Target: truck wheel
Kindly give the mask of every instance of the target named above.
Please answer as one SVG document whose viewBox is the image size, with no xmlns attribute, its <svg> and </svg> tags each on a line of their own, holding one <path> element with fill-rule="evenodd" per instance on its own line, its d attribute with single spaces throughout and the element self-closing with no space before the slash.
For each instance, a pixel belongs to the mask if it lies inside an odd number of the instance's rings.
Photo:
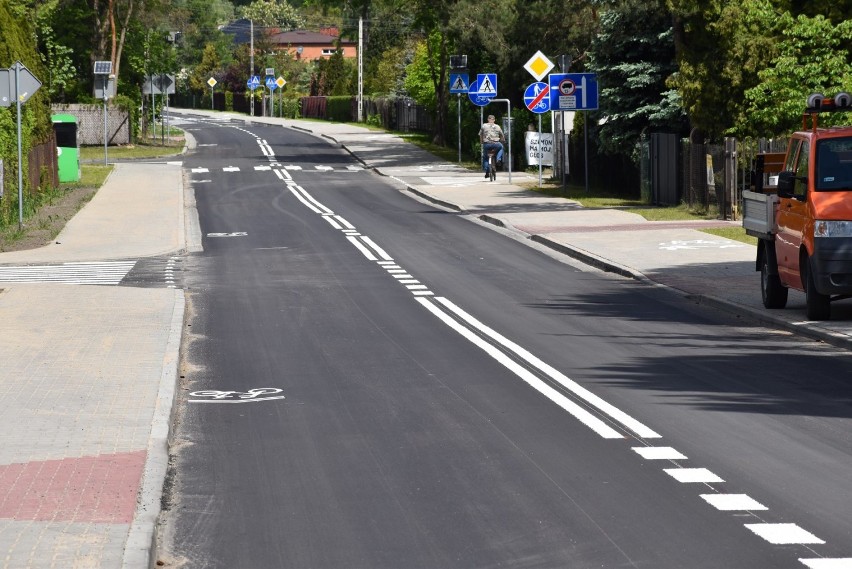
<svg viewBox="0 0 852 569">
<path fill-rule="evenodd" d="M 830 296 L 819 293 L 816 288 L 812 270 L 809 261 L 804 266 L 806 273 L 805 285 L 806 303 L 806 315 L 809 320 L 830 320 Z"/>
<path fill-rule="evenodd" d="M 762 299 L 764 307 L 768 309 L 780 309 L 786 306 L 788 298 L 788 289 L 783 286 L 777 273 L 773 274 L 770 267 L 770 255 L 764 252 L 761 267 L 761 287 Z"/>
</svg>

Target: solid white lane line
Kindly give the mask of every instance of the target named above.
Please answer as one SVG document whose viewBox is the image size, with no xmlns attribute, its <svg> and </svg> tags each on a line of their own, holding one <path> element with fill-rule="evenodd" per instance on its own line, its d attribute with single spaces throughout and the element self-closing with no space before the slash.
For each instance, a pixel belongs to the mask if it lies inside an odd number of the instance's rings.
<svg viewBox="0 0 852 569">
<path fill-rule="evenodd" d="M 369 260 L 374 262 L 379 259 L 366 247 L 359 241 L 357 237 L 351 236 L 347 236 L 347 240 L 348 240 Z"/>
<path fill-rule="evenodd" d="M 317 200 L 308 192 L 302 187 L 296 184 L 296 189 L 303 195 L 305 199 L 312 203 L 318 208 L 325 214 L 332 215 L 335 213 L 326 206 Z"/>
<path fill-rule="evenodd" d="M 531 365 L 539 370 L 583 400 L 603 413 L 626 427 L 642 438 L 662 438 L 659 434 L 602 399 L 541 360 L 526 350 L 480 322 L 445 298 L 439 296 L 437 300 L 459 317 L 470 325 L 511 351 Z"/>
<path fill-rule="evenodd" d="M 342 228 L 332 216 L 322 216 L 332 227 L 338 230 L 342 229 Z"/>
<path fill-rule="evenodd" d="M 288 184 L 288 188 L 295 197 L 304 205 L 313 212 L 317 214 L 321 214 L 324 213 L 304 198 L 301 193 L 297 191 L 295 186 L 289 186 Z"/>
<path fill-rule="evenodd" d="M 665 472 L 680 482 L 685 483 L 720 483 L 725 481 L 705 468 L 673 468 L 671 469 L 664 469 Z"/>
<path fill-rule="evenodd" d="M 355 226 L 353 225 L 340 215 L 336 215 L 335 217 L 342 226 L 348 229 L 355 229 Z"/>
<path fill-rule="evenodd" d="M 362 240 L 366 243 L 378 254 L 381 259 L 386 260 L 392 260 L 392 258 L 380 247 L 370 238 L 366 236 L 362 236 Z"/>
<path fill-rule="evenodd" d="M 440 309 L 431 301 L 425 299 L 417 298 L 420 303 L 448 326 L 470 341 L 530 385 L 602 437 L 608 439 L 621 439 L 625 437 L 606 423 L 540 379 L 531 372 L 517 363 L 502 352 L 463 326 Z M 436 300 L 441 301 L 446 299 L 438 298 Z"/>
<path fill-rule="evenodd" d="M 807 544 L 824 544 L 825 542 L 809 532 L 794 524 L 790 523 L 756 523 L 754 524 L 744 524 L 747 528 L 770 543 L 778 545 Z"/>
<path fill-rule="evenodd" d="M 687 457 L 672 447 L 631 447 L 634 451 L 644 458 L 650 460 L 685 460 Z"/>
<path fill-rule="evenodd" d="M 720 511 L 757 511 L 768 510 L 768 508 L 745 494 L 701 494 L 700 497 Z"/>
<path fill-rule="evenodd" d="M 799 561 L 809 568 L 812 569 L 852 569 L 852 558 L 799 558 Z"/>
</svg>

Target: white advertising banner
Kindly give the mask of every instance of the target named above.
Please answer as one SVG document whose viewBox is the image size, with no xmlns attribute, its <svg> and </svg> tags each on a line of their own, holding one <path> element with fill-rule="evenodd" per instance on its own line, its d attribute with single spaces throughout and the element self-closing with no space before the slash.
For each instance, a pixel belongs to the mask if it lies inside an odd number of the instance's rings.
<svg viewBox="0 0 852 569">
<path fill-rule="evenodd" d="M 542 166 L 552 166 L 553 160 L 553 151 L 554 135 L 551 133 L 539 133 L 535 131 L 525 131 L 525 147 L 528 166 L 538 166 L 540 158 Z"/>
</svg>

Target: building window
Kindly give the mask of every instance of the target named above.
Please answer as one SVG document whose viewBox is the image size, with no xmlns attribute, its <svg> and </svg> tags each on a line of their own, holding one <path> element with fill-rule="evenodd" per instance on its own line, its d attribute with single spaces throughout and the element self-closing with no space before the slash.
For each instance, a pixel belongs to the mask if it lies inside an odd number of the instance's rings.
<svg viewBox="0 0 852 569">
<path fill-rule="evenodd" d="M 336 50 L 337 49 L 331 48 L 323 48 L 322 53 L 323 56 L 330 56 L 334 54 Z M 343 54 L 345 50 L 341 49 L 341 53 Z"/>
</svg>

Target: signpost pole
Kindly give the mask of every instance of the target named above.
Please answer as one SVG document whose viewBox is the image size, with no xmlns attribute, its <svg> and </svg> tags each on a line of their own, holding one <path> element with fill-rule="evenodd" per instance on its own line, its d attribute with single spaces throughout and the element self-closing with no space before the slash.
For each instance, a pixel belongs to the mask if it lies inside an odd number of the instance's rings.
<svg viewBox="0 0 852 569">
<path fill-rule="evenodd" d="M 504 163 L 508 164 L 508 183 L 512 184 L 512 155 L 511 146 L 512 134 L 511 136 L 512 128 L 511 105 L 510 99 L 495 99 L 490 100 L 493 102 L 505 102 L 507 106 L 508 127 L 506 136 L 508 141 L 508 156 L 504 157 Z"/>
<path fill-rule="evenodd" d="M 587 123 L 588 119 L 588 114 L 587 111 L 584 115 L 584 142 L 585 164 L 585 190 L 588 195 L 589 192 L 589 169 L 588 146 L 588 127 Z"/>
<path fill-rule="evenodd" d="M 215 110 L 214 105 L 214 88 L 211 84 L 211 111 Z"/>
<path fill-rule="evenodd" d="M 108 75 L 100 75 L 103 79 L 104 84 L 103 99 L 103 107 L 104 129 L 104 166 L 108 165 L 108 153 L 107 146 L 108 128 L 107 101 Z"/>
<path fill-rule="evenodd" d="M 457 102 L 458 126 L 458 160 L 460 164 L 462 161 L 462 150 L 461 127 L 461 94 L 457 94 Z"/>
<path fill-rule="evenodd" d="M 541 188 L 542 186 L 542 164 L 543 160 L 542 137 L 541 114 L 539 114 L 538 117 L 538 153 L 539 179 L 539 183 L 538 187 Z"/>
<path fill-rule="evenodd" d="M 20 70 L 20 63 L 17 61 L 14 67 L 15 71 L 15 93 L 17 117 L 17 136 L 18 144 L 17 148 L 18 154 L 18 183 L 19 217 L 19 230 L 21 230 L 23 225 L 23 190 L 22 167 L 22 139 L 21 116 Z"/>
</svg>

